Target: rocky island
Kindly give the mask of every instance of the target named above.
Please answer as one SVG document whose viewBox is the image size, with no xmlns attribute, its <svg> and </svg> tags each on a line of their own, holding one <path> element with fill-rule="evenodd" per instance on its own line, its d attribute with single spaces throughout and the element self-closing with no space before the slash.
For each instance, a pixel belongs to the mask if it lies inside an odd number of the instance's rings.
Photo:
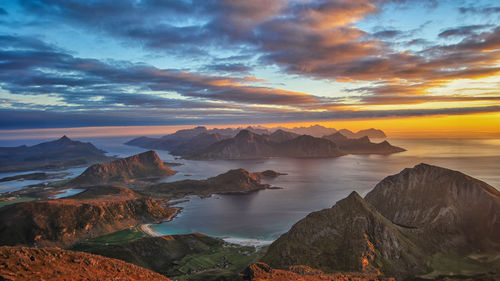
<svg viewBox="0 0 500 281">
<path fill-rule="evenodd" d="M 283 174 L 271 170 L 255 173 L 251 173 L 242 168 L 232 170 L 214 177 L 203 180 L 185 180 L 173 182 L 155 184 L 146 186 L 139 188 L 140 192 L 154 196 L 166 197 L 172 199 L 182 198 L 191 195 L 196 195 L 202 197 L 208 197 L 214 194 L 243 194 L 260 190 L 272 188 L 277 188 L 267 184 L 260 183 L 262 178 L 272 178 Z"/>
<path fill-rule="evenodd" d="M 105 163 L 95 164 L 86 169 L 83 173 L 69 182 L 66 186 L 88 186 L 108 184 L 128 184 L 149 182 L 156 179 L 173 175 L 175 172 L 167 167 L 154 151 L 152 150 L 125 158 Z"/>
</svg>

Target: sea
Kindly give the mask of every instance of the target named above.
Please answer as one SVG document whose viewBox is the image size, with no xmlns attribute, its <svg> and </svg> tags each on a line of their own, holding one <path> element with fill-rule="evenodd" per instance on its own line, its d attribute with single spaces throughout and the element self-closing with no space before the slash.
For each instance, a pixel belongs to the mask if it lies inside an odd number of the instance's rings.
<svg viewBox="0 0 500 281">
<path fill-rule="evenodd" d="M 159 180 L 166 182 L 187 179 L 203 179 L 223 173 L 231 169 L 242 168 L 255 172 L 271 169 L 286 174 L 263 182 L 282 188 L 265 190 L 243 195 L 214 195 L 209 198 L 202 199 L 195 196 L 189 197 L 188 201 L 177 203 L 184 210 L 171 221 L 151 226 L 155 231 L 164 234 L 202 233 L 242 244 L 257 245 L 269 244 L 291 228 L 295 223 L 312 212 L 332 207 L 335 203 L 355 191 L 364 196 L 380 181 L 390 175 L 398 173 L 405 168 L 412 167 L 420 163 L 426 163 L 460 171 L 486 182 L 496 188 L 500 189 L 500 139 L 388 139 L 391 144 L 405 148 L 405 152 L 389 155 L 349 155 L 336 158 L 314 159 L 273 158 L 261 160 L 229 161 L 196 161 L 179 159 L 165 151 L 156 151 L 163 161 L 180 163 L 183 165 L 172 167 L 178 174 Z M 110 154 L 123 158 L 146 150 L 122 144 L 134 137 L 128 136 L 114 136 L 112 137 L 86 137 L 74 138 L 83 141 L 89 141 L 99 148 L 106 151 Z M 44 181 L 13 181 L 0 183 L 0 193 L 19 189 Z M 32 145 L 48 139 L 14 139 L 0 140 L 0 146 Z M 80 174 L 86 167 L 63 170 L 69 173 L 68 178 Z M 0 178 L 37 171 L 27 171 L 15 173 L 0 173 Z M 68 190 L 62 196 L 73 194 L 82 190 Z"/>
</svg>

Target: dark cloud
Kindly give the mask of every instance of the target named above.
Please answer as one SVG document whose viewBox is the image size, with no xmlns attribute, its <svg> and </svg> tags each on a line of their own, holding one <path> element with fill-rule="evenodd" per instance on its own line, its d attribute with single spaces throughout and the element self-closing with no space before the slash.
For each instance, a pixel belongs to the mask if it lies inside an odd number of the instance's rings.
<svg viewBox="0 0 500 281">
<path fill-rule="evenodd" d="M 462 26 L 450 29 L 448 29 L 442 32 L 438 35 L 439 37 L 444 38 L 455 36 L 468 36 L 476 34 L 478 31 L 483 30 L 487 28 L 492 27 L 491 25 L 470 25 L 466 26 Z"/>
<path fill-rule="evenodd" d="M 401 35 L 404 32 L 397 30 L 381 30 L 383 31 L 379 31 L 372 34 L 374 37 L 384 39 L 390 39 Z"/>
<path fill-rule="evenodd" d="M 202 70 L 214 71 L 218 73 L 237 74 L 248 74 L 252 71 L 252 67 L 242 63 L 221 63 L 219 64 L 212 64 L 207 66 Z"/>
<path fill-rule="evenodd" d="M 460 7 L 459 10 L 462 14 L 472 14 L 487 15 L 496 14 L 500 13 L 500 6 L 488 7 L 482 7 L 468 6 L 466 7 Z"/>
<path fill-rule="evenodd" d="M 244 83 L 256 81 L 254 77 L 231 78 L 190 73 L 176 70 L 160 69 L 149 65 L 124 62 L 115 62 L 105 63 L 99 60 L 78 58 L 50 47 L 40 41 L 3 35 L 0 39 L 0 62 L 2 88 L 16 94 L 55 94 L 63 99 L 68 103 L 76 103 L 82 106 L 105 105 L 113 107 L 117 104 L 136 106 L 150 106 L 154 107 L 175 106 L 179 103 L 178 108 L 189 106 L 210 107 L 209 101 L 233 102 L 247 104 L 291 105 L 309 103 L 316 103 L 317 99 L 311 95 L 263 87 L 248 86 Z M 189 102 L 185 99 L 177 102 L 168 97 L 170 92 L 174 92 L 185 97 L 189 97 L 204 100 L 205 104 Z M 99 97 L 98 103 L 94 100 Z M 224 107 L 223 103 L 218 107 Z"/>
</svg>

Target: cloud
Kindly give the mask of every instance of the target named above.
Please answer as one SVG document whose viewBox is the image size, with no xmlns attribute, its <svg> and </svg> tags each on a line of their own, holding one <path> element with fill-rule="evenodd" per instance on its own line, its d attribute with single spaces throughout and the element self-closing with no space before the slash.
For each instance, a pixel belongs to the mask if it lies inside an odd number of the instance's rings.
<svg viewBox="0 0 500 281">
<path fill-rule="evenodd" d="M 496 14 L 500 13 L 500 6 L 486 7 L 466 6 L 468 7 L 459 7 L 459 9 L 460 13 L 465 14 L 470 14 L 489 15 Z"/>
<path fill-rule="evenodd" d="M 439 37 L 444 38 L 455 36 L 467 36 L 474 35 L 477 31 L 485 29 L 491 27 L 491 25 L 469 25 L 467 26 L 462 26 L 450 29 L 448 29 L 442 32 L 438 35 Z"/>
<path fill-rule="evenodd" d="M 102 96 L 101 103 L 106 105 L 121 104 L 135 106 L 168 106 L 176 103 L 171 99 L 160 96 L 165 93 L 174 92 L 187 98 L 196 98 L 197 103 L 188 104 L 187 99 L 182 100 L 179 107 L 196 104 L 201 107 L 205 105 L 209 107 L 211 101 L 233 102 L 247 104 L 292 105 L 319 102 L 313 95 L 264 87 L 249 86 L 244 83 L 258 81 L 253 77 L 229 77 L 211 76 L 168 69 L 160 69 L 149 65 L 124 62 L 113 62 L 107 63 L 94 59 L 78 58 L 51 47 L 38 40 L 32 40 L 23 37 L 3 36 L 0 40 L 0 68 L 4 71 L 0 72 L 0 81 L 2 88 L 16 94 L 55 94 L 62 97 L 69 103 L 78 103 L 84 106 L 92 106 L 95 102 L 89 102 L 91 96 Z M 200 103 L 198 99 L 205 101 L 204 105 Z"/>
</svg>

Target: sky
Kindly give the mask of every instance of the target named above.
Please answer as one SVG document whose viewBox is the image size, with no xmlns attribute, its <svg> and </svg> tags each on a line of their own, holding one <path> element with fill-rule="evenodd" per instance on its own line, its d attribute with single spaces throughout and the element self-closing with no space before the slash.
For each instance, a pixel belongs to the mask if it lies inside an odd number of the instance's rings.
<svg viewBox="0 0 500 281">
<path fill-rule="evenodd" d="M 116 1 L 94 0 L 5 0 L 0 3 L 0 130 L 82 127 L 190 125 L 274 124 L 303 125 L 319 123 L 335 127 L 377 127 L 399 134 L 414 132 L 442 136 L 468 131 L 478 135 L 500 138 L 500 4 L 493 0 L 476 1 L 454 0 L 252 0 L 193 0 L 189 1 L 131 0 Z"/>
</svg>

